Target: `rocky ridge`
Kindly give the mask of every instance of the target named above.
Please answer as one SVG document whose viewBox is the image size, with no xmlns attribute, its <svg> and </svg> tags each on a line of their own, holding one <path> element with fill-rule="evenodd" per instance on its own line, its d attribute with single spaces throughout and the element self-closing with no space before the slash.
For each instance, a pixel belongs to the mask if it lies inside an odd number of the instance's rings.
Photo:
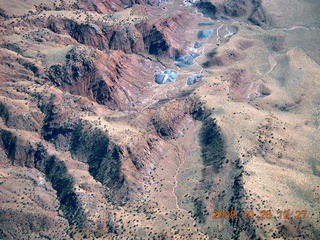
<svg viewBox="0 0 320 240">
<path fill-rule="evenodd" d="M 260 81 L 257 76 L 238 67 L 258 44 L 254 41 L 235 36 L 246 25 L 250 28 L 268 29 L 272 22 L 261 1 L 192 1 L 191 7 L 184 1 L 175 2 L 157 1 L 92 1 L 53 2 L 23 6 L 25 13 L 12 15 L 8 6 L 1 11 L 1 33 L 0 114 L 1 198 L 1 209 L 0 237 L 6 239 L 40 238 L 69 239 L 106 239 L 123 237 L 142 238 L 156 237 L 164 239 L 175 236 L 184 239 L 202 239 L 221 238 L 240 239 L 295 235 L 293 230 L 263 231 L 250 219 L 230 219 L 222 223 L 212 222 L 212 209 L 234 210 L 240 212 L 253 206 L 244 181 L 250 174 L 245 167 L 245 156 L 233 148 L 223 122 L 216 120 L 224 110 L 215 110 L 218 102 L 206 102 L 205 97 L 220 94 L 227 102 L 238 103 L 258 101 L 270 95 L 275 89 Z M 284 52 L 284 37 L 277 35 L 262 39 L 272 51 L 280 54 Z M 301 232 L 301 236 L 312 238 L 319 234 L 310 221 L 306 223 L 291 223 Z M 164 82 L 161 86 L 155 82 L 155 75 L 168 69 L 176 69 L 177 80 Z M 268 151 L 267 146 L 260 144 L 250 152 L 260 156 Z M 181 181 L 184 171 L 192 170 L 190 186 L 185 186 L 188 180 Z M 185 66 L 177 65 L 177 59 L 192 56 L 192 61 Z M 222 73 L 219 81 L 207 82 L 226 67 L 229 74 Z M 192 84 L 186 85 L 187 78 L 196 74 L 202 77 Z M 239 48 L 225 47 L 234 40 Z M 189 170 L 185 165 L 191 158 L 194 161 Z M 199 31 L 211 33 L 199 39 Z M 202 41 L 198 50 L 194 47 L 196 41 Z M 199 94 L 199 89 L 206 90 L 206 94 Z M 186 195 L 179 191 L 190 189 Z M 228 88 L 226 96 L 221 91 Z M 313 169 L 317 164 L 314 159 Z"/>
</svg>

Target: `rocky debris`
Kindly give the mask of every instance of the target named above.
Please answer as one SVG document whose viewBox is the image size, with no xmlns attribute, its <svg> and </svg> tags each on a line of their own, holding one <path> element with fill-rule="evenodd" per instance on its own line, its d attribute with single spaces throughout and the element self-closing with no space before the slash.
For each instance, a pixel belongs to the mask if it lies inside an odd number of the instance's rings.
<svg viewBox="0 0 320 240">
<path fill-rule="evenodd" d="M 158 6 L 163 3 L 171 1 L 169 0 L 121 0 L 122 3 L 125 4 L 126 7 L 129 7 L 135 4 L 147 4 L 153 6 Z"/>
<path fill-rule="evenodd" d="M 147 140 L 145 142 L 145 139 L 138 141 L 138 144 L 134 144 L 131 146 L 127 146 L 127 152 L 132 163 L 136 169 L 137 171 L 142 172 L 147 168 L 148 164 L 150 161 L 150 155 L 152 155 L 154 150 L 158 147 L 157 146 L 159 139 L 157 136 L 152 134 L 147 136 Z M 143 149 L 143 151 L 140 150 Z"/>
<path fill-rule="evenodd" d="M 257 11 L 261 4 L 261 0 L 255 0 L 251 2 L 251 0 L 227 0 L 220 3 L 212 3 L 212 1 L 201 1 L 195 4 L 195 5 L 201 12 L 203 15 L 212 19 L 216 19 L 221 16 L 225 17 L 227 16 L 233 18 L 247 17 L 253 14 L 254 11 Z"/>
<path fill-rule="evenodd" d="M 168 83 L 175 82 L 178 75 L 178 73 L 174 70 L 164 70 L 166 71 L 162 71 L 156 74 L 154 78 L 155 82 L 159 84 L 164 84 Z"/>
<path fill-rule="evenodd" d="M 65 20 L 64 23 L 64 29 L 66 29 L 71 37 L 75 39 L 78 42 L 85 45 L 95 47 L 101 50 L 103 49 L 107 49 L 108 47 L 109 42 L 107 36 L 105 36 L 97 25 L 82 23 L 80 23 L 80 24 L 75 21 L 71 20 Z M 56 30 L 57 26 L 52 26 L 54 21 L 54 20 L 49 22 L 49 29 L 53 29 Z"/>
<path fill-rule="evenodd" d="M 79 82 L 88 74 L 95 71 L 94 61 L 98 53 L 88 48 L 78 46 L 73 48 L 67 53 L 65 61 L 65 65 L 61 66 L 62 65 L 52 65 L 47 73 L 48 78 L 52 82 L 57 86 L 65 87 Z"/>
<path fill-rule="evenodd" d="M 94 47 L 102 51 L 113 50 L 120 50 L 129 54 L 134 53 L 139 54 L 166 55 L 172 58 L 176 51 L 180 51 L 185 48 L 186 42 L 181 40 L 181 33 L 183 33 L 183 29 L 187 29 L 190 24 L 190 20 L 194 17 L 187 13 L 183 13 L 170 16 L 165 19 L 161 18 L 150 20 L 146 20 L 142 17 L 133 19 L 117 20 L 121 17 L 121 13 L 117 16 L 110 14 L 102 18 L 94 18 L 85 11 L 111 12 L 123 10 L 122 3 L 111 3 L 107 1 L 97 1 L 80 1 L 74 4 L 72 10 L 81 9 L 74 12 L 77 14 L 86 16 L 86 20 L 76 17 L 62 14 L 42 15 L 33 15 L 23 21 L 12 22 L 12 25 L 18 28 L 23 28 L 27 27 L 34 30 L 25 33 L 24 37 L 30 40 L 32 39 L 36 44 L 49 42 L 53 40 L 58 43 L 75 45 L 74 41 L 84 45 Z M 20 43 L 16 44 L 12 43 L 6 43 L 2 45 L 15 51 L 21 52 Z M 147 1 L 145 4 L 157 5 L 158 1 Z M 136 1 L 131 4 L 138 4 Z M 5 29 L 9 32 L 13 30 Z M 108 10 L 114 8 L 113 10 Z"/>
<path fill-rule="evenodd" d="M 0 164 L 7 164 L 6 169 L 17 167 L 27 167 L 36 172 L 40 171 L 45 174 L 47 183 L 51 184 L 55 192 L 50 193 L 50 197 L 59 199 L 59 205 L 53 214 L 45 209 L 37 208 L 36 215 L 44 221 L 40 226 L 36 220 L 32 225 L 33 213 L 17 205 L 17 212 L 1 207 L 0 214 L 5 221 L 0 226 L 1 238 L 15 231 L 3 231 L 2 226 L 6 226 L 11 221 L 5 216 L 23 217 L 30 224 L 25 224 L 23 233 L 29 236 L 40 233 L 44 236 L 52 229 L 59 228 L 59 223 L 54 222 L 48 223 L 42 215 L 52 216 L 59 211 L 60 219 L 68 224 L 60 227 L 71 236 L 80 232 L 86 235 L 102 236 L 106 234 L 104 214 L 100 214 L 107 211 L 104 202 L 113 201 L 117 204 L 124 204 L 128 199 L 137 195 L 137 185 L 134 180 L 130 180 L 130 186 L 121 167 L 123 157 L 123 149 L 116 145 L 109 138 L 108 134 L 87 121 L 79 122 L 78 116 L 81 112 L 80 107 L 84 109 L 86 103 L 92 103 L 88 100 L 82 101 L 80 97 L 65 93 L 51 87 L 52 92 L 58 94 L 49 98 L 44 93 L 39 95 L 35 92 L 29 97 L 30 103 L 34 104 L 32 109 L 40 108 L 44 116 L 38 119 L 42 127 L 39 133 L 24 131 L 25 140 L 20 131 L 16 132 L 11 129 L 6 130 L 0 129 L 0 156 L 6 156 L 0 160 Z M 134 149 L 131 153 L 137 166 L 148 159 L 140 153 L 140 148 Z M 156 142 L 151 138 L 144 142 L 150 152 Z M 7 103 L 0 108 L 2 119 L 7 119 Z M 28 209 L 32 207 L 32 201 L 28 198 L 24 202 Z M 15 115 L 10 114 L 9 121 L 17 122 Z M 72 103 L 72 107 L 66 109 L 66 101 Z M 99 183 L 103 187 L 96 189 L 91 189 Z M 48 237 L 57 236 L 52 232 Z M 12 229 L 16 229 L 20 226 L 16 224 Z M 83 184 L 83 175 L 87 175 Z M 86 61 L 78 59 L 81 64 Z M 67 156 L 72 153 L 72 158 Z M 62 158 L 61 153 L 65 153 Z"/>
</svg>

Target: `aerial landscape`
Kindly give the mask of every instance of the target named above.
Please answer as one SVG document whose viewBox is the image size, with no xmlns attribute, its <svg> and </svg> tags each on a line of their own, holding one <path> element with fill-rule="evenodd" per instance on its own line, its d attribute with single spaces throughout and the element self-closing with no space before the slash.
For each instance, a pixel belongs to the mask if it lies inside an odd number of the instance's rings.
<svg viewBox="0 0 320 240">
<path fill-rule="evenodd" d="M 41 239 L 231 239 L 320 239 L 320 0 L 9 0 L 0 0 L 0 240 Z"/>
</svg>

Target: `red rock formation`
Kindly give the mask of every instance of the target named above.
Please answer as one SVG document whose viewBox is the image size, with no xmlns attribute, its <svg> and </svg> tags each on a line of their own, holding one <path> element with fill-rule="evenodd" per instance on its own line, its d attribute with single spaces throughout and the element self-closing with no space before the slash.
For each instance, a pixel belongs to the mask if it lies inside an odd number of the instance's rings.
<svg viewBox="0 0 320 240">
<path fill-rule="evenodd" d="M 139 101 L 141 95 L 140 93 L 147 83 L 147 81 L 153 77 L 152 73 L 149 73 L 144 70 L 145 66 L 141 63 L 149 64 L 142 58 L 135 55 L 127 55 L 120 51 L 114 51 L 109 56 L 102 52 L 85 47 L 79 46 L 74 48 L 67 54 L 65 65 L 55 65 L 51 66 L 47 73 L 49 79 L 58 87 L 73 94 L 84 96 L 96 102 L 107 106 L 112 109 L 128 109 L 133 107 L 135 102 Z"/>
<path fill-rule="evenodd" d="M 136 28 L 140 31 L 144 41 L 145 47 L 149 54 L 159 55 L 166 54 L 170 57 L 175 57 L 176 51 L 180 51 L 186 47 L 186 42 L 181 40 L 181 34 L 187 29 L 194 16 L 186 13 L 183 14 L 179 14 L 175 16 L 170 17 L 166 19 L 162 19 L 155 21 L 150 21 L 141 23 L 136 25 Z"/>
</svg>

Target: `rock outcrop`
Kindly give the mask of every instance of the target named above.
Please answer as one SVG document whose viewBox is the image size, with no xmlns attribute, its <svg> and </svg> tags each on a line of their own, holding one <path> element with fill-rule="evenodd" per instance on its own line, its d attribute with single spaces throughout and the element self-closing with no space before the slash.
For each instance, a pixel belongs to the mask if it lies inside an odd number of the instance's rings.
<svg viewBox="0 0 320 240">
<path fill-rule="evenodd" d="M 87 97 L 112 109 L 125 109 L 132 108 L 134 103 L 139 100 L 139 91 L 147 84 L 146 80 L 152 76 L 142 69 L 141 61 L 148 63 L 139 56 L 126 55 L 122 52 L 115 51 L 108 57 L 105 53 L 86 47 L 78 46 L 69 51 L 66 57 L 65 64 L 61 65 L 52 65 L 47 72 L 48 79 L 56 86 L 71 93 Z M 140 68 L 142 71 L 136 72 L 134 77 L 130 74 Z"/>
<path fill-rule="evenodd" d="M 1 1 L 0 18 L 0 239 L 247 239 L 279 237 L 298 237 L 314 239 L 319 235 L 312 218 L 285 224 L 273 217 L 266 225 L 243 218 L 232 218 L 226 214 L 215 221 L 212 216 L 214 210 L 236 211 L 239 215 L 246 210 L 273 206 L 258 197 L 265 195 L 275 197 L 281 201 L 285 198 L 261 180 L 260 176 L 277 181 L 284 193 L 288 193 L 286 184 L 280 181 L 283 176 L 298 185 L 291 173 L 301 174 L 312 182 L 319 174 L 319 166 L 313 146 L 319 141 L 313 130 L 319 125 L 313 112 L 300 107 L 306 100 L 310 109 L 315 100 L 306 94 L 312 84 L 318 84 L 307 76 L 318 74 L 317 65 L 312 62 L 304 51 L 287 51 L 293 43 L 299 45 L 294 33 L 305 28 L 297 25 L 288 31 L 265 31 L 271 21 L 261 0 L 171 1 L 162 5 L 167 0 L 96 0 L 40 1 L 34 5 L 34 1 Z M 302 199 L 300 186 L 291 187 L 290 199 L 300 201 L 305 208 L 316 209 L 319 195 L 313 182 L 304 190 Z M 292 152 L 287 146 L 307 146 L 310 140 L 312 158 L 303 163 L 303 151 L 296 149 Z M 306 83 L 294 93 L 298 98 L 290 97 L 289 90 L 302 83 Z M 303 164 L 303 173 L 298 169 L 295 160 L 298 156 Z M 301 69 L 296 56 L 307 65 Z M 317 29 L 308 28 L 311 38 Z M 300 139 L 297 128 L 306 132 Z M 267 115 L 266 124 L 260 121 Z M 285 115 L 288 110 L 291 114 L 289 119 Z M 293 140 L 282 140 L 289 135 Z M 291 172 L 282 171 L 287 166 Z M 292 117 L 294 124 L 287 122 Z"/>
<path fill-rule="evenodd" d="M 144 44 L 146 49 L 149 54 L 155 55 L 159 55 L 168 54 L 168 56 L 172 58 L 176 55 L 176 52 L 182 51 L 186 46 L 186 42 L 181 40 L 180 36 L 183 31 L 187 29 L 190 22 L 189 18 L 194 17 L 187 14 L 178 14 L 178 15 L 156 21 L 152 21 L 144 22 L 137 24 L 136 27 L 140 32 L 143 38 Z"/>
</svg>

